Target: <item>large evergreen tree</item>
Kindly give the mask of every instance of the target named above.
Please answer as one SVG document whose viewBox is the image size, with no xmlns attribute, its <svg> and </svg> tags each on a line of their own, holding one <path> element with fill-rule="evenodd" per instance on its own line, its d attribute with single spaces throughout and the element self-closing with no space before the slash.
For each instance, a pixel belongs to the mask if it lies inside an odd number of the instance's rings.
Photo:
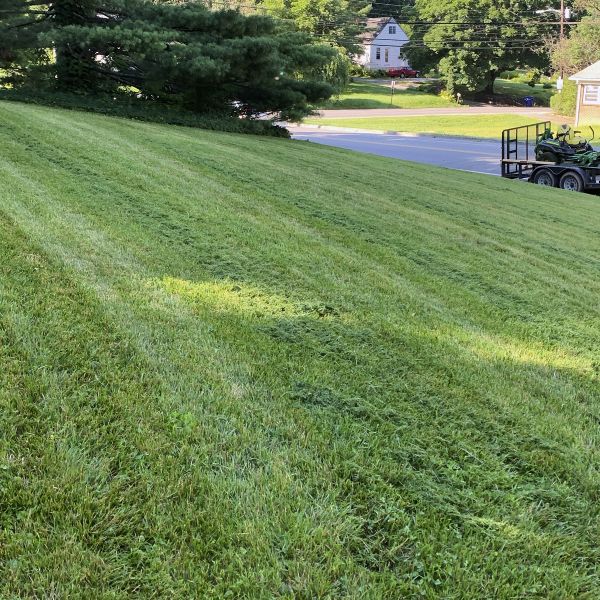
<svg viewBox="0 0 600 600">
<path fill-rule="evenodd" d="M 31 77 L 35 64 L 42 64 L 48 60 L 48 54 L 37 44 L 37 32 L 32 26 L 38 24 L 39 19 L 38 8 L 22 0 L 0 0 L 0 68 L 4 73 L 4 79 L 9 81 L 12 85 L 17 85 L 27 76 Z"/>
<path fill-rule="evenodd" d="M 268 112 L 278 113 L 282 118 L 291 118 L 306 114 L 310 103 L 327 98 L 332 90 L 320 74 L 336 53 L 326 45 L 314 44 L 306 34 L 279 27 L 276 21 L 267 16 L 246 16 L 235 10 L 211 11 L 198 2 L 153 2 L 146 0 L 58 0 L 42 5 L 36 5 L 27 0 L 0 0 L 0 31 L 5 47 L 0 52 L 13 69 L 27 59 L 26 53 L 51 54 L 55 57 L 43 69 L 49 84 L 81 93 L 102 90 L 113 92 L 125 88 L 134 89 L 143 97 L 176 102 L 198 111 L 225 111 L 246 115 Z"/>
</svg>

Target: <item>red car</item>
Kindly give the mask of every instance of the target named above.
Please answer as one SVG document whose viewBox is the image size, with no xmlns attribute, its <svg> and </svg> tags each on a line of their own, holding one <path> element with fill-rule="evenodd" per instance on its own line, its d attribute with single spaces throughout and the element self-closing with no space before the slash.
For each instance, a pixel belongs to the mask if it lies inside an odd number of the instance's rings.
<svg viewBox="0 0 600 600">
<path fill-rule="evenodd" d="M 400 68 L 389 68 L 387 72 L 388 76 L 392 78 L 398 77 L 403 78 L 409 77 L 412 78 L 419 77 L 419 72 L 413 69 L 406 67 L 402 67 Z"/>
</svg>

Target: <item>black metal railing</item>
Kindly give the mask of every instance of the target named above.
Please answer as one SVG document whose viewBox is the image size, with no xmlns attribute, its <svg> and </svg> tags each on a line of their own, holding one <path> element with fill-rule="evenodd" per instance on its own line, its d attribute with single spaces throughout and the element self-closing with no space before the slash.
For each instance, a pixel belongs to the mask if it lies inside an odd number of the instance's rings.
<svg viewBox="0 0 600 600">
<path fill-rule="evenodd" d="M 540 139 L 551 126 L 551 121 L 544 121 L 522 126 L 506 129 L 502 133 L 502 173 L 503 177 L 521 178 L 525 175 L 525 171 L 529 170 L 526 163 L 536 161 L 535 151 L 535 147 Z"/>
</svg>

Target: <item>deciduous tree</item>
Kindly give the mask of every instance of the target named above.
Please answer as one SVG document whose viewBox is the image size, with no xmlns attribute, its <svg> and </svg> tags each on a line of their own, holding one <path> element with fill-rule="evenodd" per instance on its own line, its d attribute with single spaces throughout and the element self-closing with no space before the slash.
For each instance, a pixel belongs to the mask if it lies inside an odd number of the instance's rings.
<svg viewBox="0 0 600 600">
<path fill-rule="evenodd" d="M 421 24 L 413 30 L 411 58 L 421 66 L 432 66 L 437 67 L 450 93 L 492 91 L 494 80 L 501 71 L 521 66 L 538 67 L 547 66 L 548 60 L 543 39 L 552 28 L 539 22 L 556 20 L 556 16 L 535 15 L 536 8 L 546 8 L 547 0 L 504 0 L 500 2 L 489 0 L 415 0 L 417 19 Z"/>
</svg>

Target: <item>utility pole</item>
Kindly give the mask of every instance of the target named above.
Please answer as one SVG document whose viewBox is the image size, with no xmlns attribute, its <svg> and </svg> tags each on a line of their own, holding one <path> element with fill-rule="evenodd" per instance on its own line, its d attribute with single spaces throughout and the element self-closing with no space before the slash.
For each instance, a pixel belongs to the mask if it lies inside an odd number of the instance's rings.
<svg viewBox="0 0 600 600">
<path fill-rule="evenodd" d="M 565 13 L 565 9 L 564 0 L 561 0 L 560 9 L 560 42 L 562 43 L 564 39 L 564 35 Z M 563 68 L 561 67 L 559 75 L 561 83 L 561 91 L 562 93 L 563 77 Z"/>
<path fill-rule="evenodd" d="M 569 7 L 565 7 L 565 0 L 560 0 L 560 25 L 559 42 L 562 43 L 565 37 L 565 22 L 570 21 L 571 17 L 571 11 Z M 535 11 L 537 15 L 538 14 L 554 13 L 559 12 L 557 9 L 551 8 L 544 9 Z M 562 86 L 563 70 L 561 66 L 560 70 L 558 83 L 560 83 L 559 91 L 562 90 Z"/>
</svg>

